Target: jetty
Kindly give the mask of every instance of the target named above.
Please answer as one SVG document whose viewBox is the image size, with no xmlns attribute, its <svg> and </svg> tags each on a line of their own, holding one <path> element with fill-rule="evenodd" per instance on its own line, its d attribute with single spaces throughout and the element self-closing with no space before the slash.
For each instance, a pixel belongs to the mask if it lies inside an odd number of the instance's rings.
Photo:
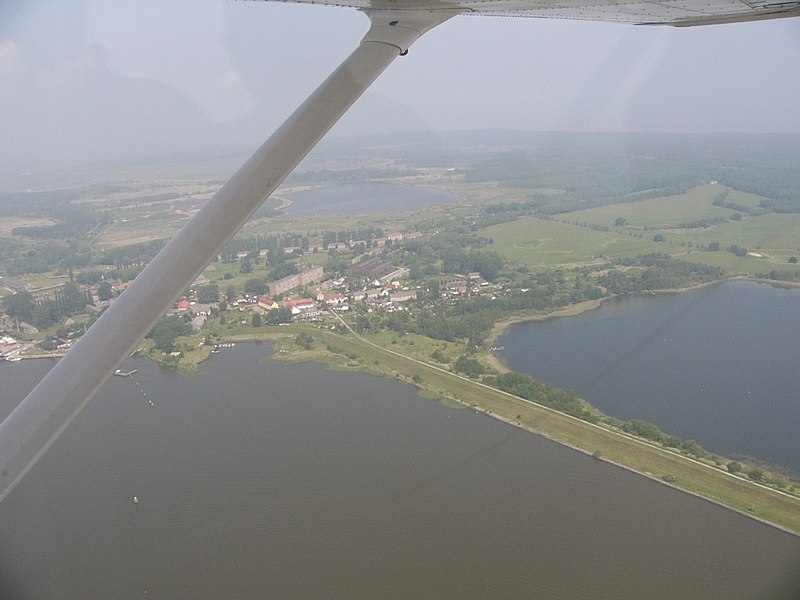
<svg viewBox="0 0 800 600">
<path fill-rule="evenodd" d="M 122 370 L 118 369 L 114 372 L 114 375 L 122 377 L 129 377 L 134 374 L 138 372 L 139 371 L 135 369 L 131 371 L 127 372 L 123 372 Z"/>
</svg>

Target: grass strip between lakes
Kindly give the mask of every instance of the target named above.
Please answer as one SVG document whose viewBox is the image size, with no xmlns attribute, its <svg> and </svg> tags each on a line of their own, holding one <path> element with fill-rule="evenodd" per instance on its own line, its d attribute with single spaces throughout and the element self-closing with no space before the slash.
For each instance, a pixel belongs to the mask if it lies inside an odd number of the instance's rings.
<svg viewBox="0 0 800 600">
<path fill-rule="evenodd" d="M 330 350 L 349 359 L 344 365 L 403 379 L 426 390 L 426 398 L 435 395 L 448 404 L 455 403 L 475 409 L 568 446 L 664 483 L 666 479 L 672 486 L 800 535 L 800 498 L 771 489 L 664 448 L 599 425 L 595 425 L 512 395 L 379 345 L 354 334 L 343 335 L 314 329 L 312 335 Z M 319 352 L 313 352 L 306 359 L 320 360 Z"/>
</svg>

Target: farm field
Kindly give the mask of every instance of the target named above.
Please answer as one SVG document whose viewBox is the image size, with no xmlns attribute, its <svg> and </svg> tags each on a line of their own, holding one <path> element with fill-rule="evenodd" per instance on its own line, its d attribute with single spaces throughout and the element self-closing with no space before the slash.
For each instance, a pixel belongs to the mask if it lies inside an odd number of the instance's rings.
<svg viewBox="0 0 800 600">
<path fill-rule="evenodd" d="M 683 194 L 556 214 L 553 221 L 527 218 L 485 228 L 480 233 L 494 240 L 494 249 L 508 259 L 530 267 L 566 267 L 595 262 L 601 257 L 615 259 L 654 252 L 666 253 L 679 258 L 720 267 L 733 274 L 764 275 L 774 270 L 795 271 L 800 266 L 787 263 L 791 256 L 800 256 L 800 214 L 774 212 L 727 221 L 703 227 L 682 227 L 678 225 L 708 219 L 729 218 L 738 211 L 713 205 L 713 201 L 725 187 L 711 184 L 696 187 Z M 728 200 L 744 206 L 758 207 L 759 196 L 730 190 Z M 734 245 L 748 250 L 750 254 L 739 257 L 726 249 Z M 705 251 L 713 243 L 719 244 L 720 251 Z M 624 225 L 615 225 L 618 219 L 624 219 Z"/>
<path fill-rule="evenodd" d="M 530 267 L 564 268 L 602 261 L 602 257 L 615 258 L 645 254 L 664 250 L 665 244 L 655 242 L 647 238 L 639 238 L 622 231 L 597 231 L 564 223 L 539 219 L 534 217 L 529 217 L 482 229 L 477 233 L 493 240 L 492 249 L 513 262 Z"/>
<path fill-rule="evenodd" d="M 723 191 L 727 189 L 723 186 L 709 184 L 696 187 L 683 194 L 604 206 L 555 215 L 558 220 L 568 220 L 602 226 L 613 226 L 616 218 L 625 218 L 628 227 L 639 229 L 645 227 L 654 229 L 675 228 L 681 223 L 720 217 L 728 218 L 736 211 L 713 204 L 714 199 Z"/>
</svg>

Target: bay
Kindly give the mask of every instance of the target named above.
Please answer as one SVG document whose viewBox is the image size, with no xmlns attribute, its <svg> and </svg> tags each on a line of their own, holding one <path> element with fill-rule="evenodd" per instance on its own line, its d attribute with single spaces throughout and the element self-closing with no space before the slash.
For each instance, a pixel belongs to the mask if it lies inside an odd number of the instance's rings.
<svg viewBox="0 0 800 600">
<path fill-rule="evenodd" d="M 318 365 L 261 364 L 270 346 L 252 344 L 221 352 L 195 376 L 183 376 L 139 359 L 128 359 L 123 369 L 139 371 L 130 378 L 113 377 L 40 462 L 0 506 L 0 598 L 20 598 L 404 598 L 796 598 L 800 589 L 800 538 L 474 412 L 419 398 L 411 385 L 356 373 L 330 373 Z M 17 401 L 5 393 L 24 394 L 48 366 L 49 360 L 0 365 L 4 413 Z"/>
<path fill-rule="evenodd" d="M 557 386 L 570 389 L 607 414 L 625 419 L 638 419 L 654 423 L 665 432 L 696 441 L 707 450 L 729 456 L 747 455 L 800 473 L 800 439 L 797 428 L 800 418 L 800 291 L 739 280 L 680 294 L 624 296 L 606 301 L 598 309 L 573 317 L 515 324 L 497 343 L 505 347 L 501 354 L 510 367 Z"/>
</svg>

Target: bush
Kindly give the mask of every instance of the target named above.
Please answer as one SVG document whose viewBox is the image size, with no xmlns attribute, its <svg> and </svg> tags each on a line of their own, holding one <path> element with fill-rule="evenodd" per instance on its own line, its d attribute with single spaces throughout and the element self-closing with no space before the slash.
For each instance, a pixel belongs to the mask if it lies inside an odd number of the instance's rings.
<svg viewBox="0 0 800 600">
<path fill-rule="evenodd" d="M 762 481 L 764 478 L 764 471 L 758 468 L 754 468 L 746 472 L 749 478 L 754 481 Z"/>
<path fill-rule="evenodd" d="M 733 462 L 728 463 L 726 469 L 727 467 L 728 472 L 732 473 L 733 474 L 740 473 L 742 470 L 742 464 L 736 461 L 731 461 Z"/>
</svg>

